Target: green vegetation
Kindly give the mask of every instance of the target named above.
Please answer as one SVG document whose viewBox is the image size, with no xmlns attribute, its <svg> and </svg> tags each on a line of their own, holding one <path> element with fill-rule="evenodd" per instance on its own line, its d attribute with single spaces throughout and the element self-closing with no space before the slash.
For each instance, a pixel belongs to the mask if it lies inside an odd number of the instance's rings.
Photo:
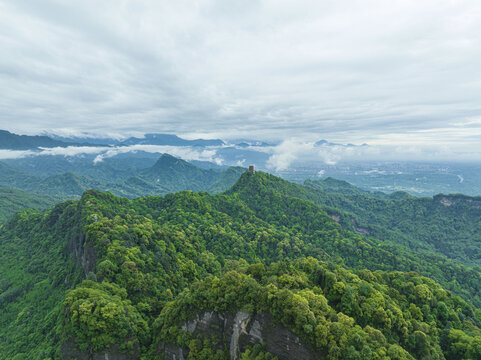
<svg viewBox="0 0 481 360">
<path fill-rule="evenodd" d="M 167 304 L 154 324 L 157 341 L 173 342 L 188 348 L 194 339 L 181 329 L 180 324 L 206 310 L 224 313 L 229 311 L 244 310 L 251 312 L 269 312 L 281 323 L 290 328 L 327 359 L 462 359 L 476 359 L 481 357 L 481 333 L 480 326 L 481 312 L 458 298 L 452 296 L 431 280 L 414 273 L 387 272 L 363 270 L 356 273 L 331 264 L 320 262 L 312 258 L 305 258 L 294 262 L 278 262 L 266 267 L 261 264 L 239 264 L 220 278 L 211 277 L 202 282 L 196 283 L 173 302 Z"/>
<path fill-rule="evenodd" d="M 64 255 L 67 244 L 66 229 L 78 230 L 74 203 L 65 202 L 45 213 L 28 210 L 19 213 L 11 220 L 0 228 L 0 310 L 0 359 L 43 359 L 51 357 L 58 351 L 59 340 L 56 331 L 65 291 L 78 282 L 82 277 L 79 269 L 71 258 Z"/>
<path fill-rule="evenodd" d="M 382 199 L 396 199 L 396 200 L 414 197 L 408 193 L 401 191 L 397 191 L 389 194 L 382 192 L 376 191 L 374 192 L 363 190 L 347 182 L 347 181 L 335 179 L 331 177 L 323 179 L 313 180 L 309 179 L 305 180 L 304 185 L 313 188 L 321 190 L 326 193 L 334 193 L 346 195 L 370 195 L 370 196 Z"/>
<path fill-rule="evenodd" d="M 306 181 L 306 186 L 312 190 L 305 189 L 306 193 L 302 197 L 323 205 L 341 210 L 348 213 L 350 220 L 344 223 L 348 226 L 366 229 L 371 236 L 404 244 L 417 251 L 426 250 L 432 253 L 438 253 L 470 266 L 481 266 L 481 224 L 479 220 L 481 216 L 481 197 L 473 197 L 461 195 L 437 195 L 431 198 L 400 197 L 398 193 L 390 194 L 395 199 L 377 199 L 365 194 L 358 194 L 350 196 L 317 191 L 313 189 L 325 189 L 325 184 L 318 181 Z"/>
<path fill-rule="evenodd" d="M 231 167 L 227 170 L 209 169 L 204 169 L 191 164 L 181 159 L 172 156 L 168 154 L 163 154 L 155 164 L 150 168 L 140 172 L 139 176 L 155 184 L 161 184 L 167 188 L 169 192 L 175 192 L 183 190 L 202 191 L 207 191 L 213 193 L 223 192 L 231 187 L 246 169 L 239 167 Z"/>
<path fill-rule="evenodd" d="M 190 348 L 190 359 L 224 359 L 227 354 L 203 338 L 194 338 L 180 329 L 183 323 L 201 311 L 230 311 L 267 312 L 299 336 L 310 347 L 331 359 L 471 359 L 480 357 L 481 324 L 480 297 L 481 273 L 476 269 L 470 269 L 437 254 L 420 254 L 390 240 L 384 241 L 351 232 L 335 221 L 319 205 L 299 198 L 325 194 L 317 190 L 292 184 L 267 174 L 244 173 L 232 189 L 223 194 L 194 193 L 190 191 L 130 200 L 97 191 L 86 191 L 78 201 L 67 201 L 46 212 L 22 211 L 0 228 L 0 299 L 3 311 L 0 315 L 0 359 L 33 359 L 56 358 L 60 356 L 60 344 L 76 344 L 76 350 L 89 354 L 108 349 L 142 355 L 145 359 L 156 358 L 159 342 L 169 342 Z M 241 359 L 273 359 L 261 346 L 244 350 Z M 348 216 L 338 210 L 339 217 Z"/>
<path fill-rule="evenodd" d="M 0 223 L 4 222 L 20 209 L 31 208 L 39 210 L 43 210 L 48 208 L 55 204 L 56 199 L 53 197 L 42 195 L 33 194 L 14 189 L 0 189 Z"/>
<path fill-rule="evenodd" d="M 126 171 L 118 171 L 110 166 L 90 165 L 89 171 L 82 169 L 91 175 L 80 175 L 73 172 L 57 173 L 46 176 L 38 175 L 39 171 L 35 169 L 35 175 L 0 162 L 0 186 L 11 187 L 34 193 L 74 199 L 79 198 L 84 191 L 91 189 L 111 192 L 116 195 L 131 198 L 153 195 L 162 195 L 183 190 L 206 191 L 213 193 L 218 193 L 229 189 L 246 169 L 239 167 L 235 167 L 216 169 L 203 169 L 178 158 L 165 154 L 151 167 L 143 170 L 132 168 L 130 173 Z M 63 164 L 58 164 L 61 169 Z M 120 165 L 126 165 L 122 161 Z"/>
</svg>

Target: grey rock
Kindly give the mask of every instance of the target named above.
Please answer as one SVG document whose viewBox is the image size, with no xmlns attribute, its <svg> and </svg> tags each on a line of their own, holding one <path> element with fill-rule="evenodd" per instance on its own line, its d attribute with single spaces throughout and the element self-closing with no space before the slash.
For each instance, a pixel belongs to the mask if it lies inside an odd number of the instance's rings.
<svg viewBox="0 0 481 360">
<path fill-rule="evenodd" d="M 263 344 L 268 352 L 278 357 L 279 360 L 312 360 L 324 358 L 321 354 L 316 353 L 303 343 L 297 335 L 277 321 L 267 312 L 251 315 L 245 312 L 222 314 L 215 312 L 203 312 L 181 326 L 183 330 L 196 336 L 212 338 L 217 340 L 217 349 L 229 349 L 230 360 L 239 360 L 239 353 L 243 352 L 247 347 L 257 344 Z M 163 344 L 159 345 L 159 354 L 163 355 L 165 360 L 178 360 L 187 357 L 189 351 L 174 344 Z"/>
<path fill-rule="evenodd" d="M 91 242 L 87 241 L 86 236 L 81 232 L 76 236 L 70 236 L 68 243 L 67 250 L 69 254 L 73 254 L 78 265 L 84 270 L 85 276 L 96 267 L 97 255 L 96 250 L 94 246 Z"/>
</svg>

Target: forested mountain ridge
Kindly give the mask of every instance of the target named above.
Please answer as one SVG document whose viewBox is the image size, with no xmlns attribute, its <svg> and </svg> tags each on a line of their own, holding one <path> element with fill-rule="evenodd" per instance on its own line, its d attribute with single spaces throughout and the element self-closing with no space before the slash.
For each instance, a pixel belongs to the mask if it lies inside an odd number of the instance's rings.
<svg viewBox="0 0 481 360">
<path fill-rule="evenodd" d="M 203 169 L 179 158 L 164 153 L 153 166 L 140 172 L 139 176 L 155 184 L 161 184 L 169 190 L 169 192 L 174 192 L 184 190 L 216 192 L 224 191 L 231 187 L 239 177 L 246 169 L 239 167 L 230 167 L 226 170 L 212 169 Z"/>
<path fill-rule="evenodd" d="M 0 223 L 5 221 L 18 211 L 25 208 L 32 208 L 42 210 L 49 208 L 59 201 L 57 198 L 49 196 L 33 194 L 14 189 L 4 189 L 0 188 Z"/>
<path fill-rule="evenodd" d="M 335 179 L 331 177 L 326 177 L 328 178 L 315 180 L 307 179 L 304 181 L 304 185 L 313 188 L 321 190 L 327 193 L 335 193 L 345 195 L 367 195 L 378 198 L 385 199 L 397 199 L 410 198 L 413 196 L 405 192 L 399 191 L 391 193 L 387 193 L 376 191 L 376 192 L 364 190 L 357 187 L 344 180 Z"/>
<path fill-rule="evenodd" d="M 124 140 L 120 140 L 112 138 L 107 138 L 99 139 L 95 138 L 69 137 L 64 137 L 56 135 L 18 135 L 5 130 L 0 130 L 0 148 L 5 149 L 31 149 L 40 147 L 44 147 L 48 148 L 53 147 L 82 146 L 103 146 L 116 145 L 120 146 L 139 145 L 159 145 L 182 146 L 219 146 L 224 145 L 224 141 L 217 139 L 207 140 L 203 139 L 187 140 L 171 134 L 146 134 L 141 138 L 131 137 Z"/>
<path fill-rule="evenodd" d="M 371 236 L 395 241 L 417 249 L 424 249 L 441 254 L 470 266 L 481 266 L 481 201 L 481 197 L 475 197 L 458 194 L 445 195 L 440 194 L 430 198 L 403 197 L 392 199 L 377 199 L 365 194 L 359 193 L 351 195 L 328 193 L 323 194 L 314 191 L 303 194 L 299 192 L 304 198 L 308 198 L 319 204 L 348 212 L 355 227 L 365 229 Z M 320 183 L 315 181 L 306 181 L 306 187 L 317 188 Z"/>
<path fill-rule="evenodd" d="M 318 189 L 319 182 L 310 180 L 303 186 L 270 175 L 266 175 L 262 181 L 265 187 L 285 195 L 311 201 L 317 205 L 321 205 L 323 209 L 346 228 L 358 233 L 404 245 L 420 253 L 438 254 L 458 261 L 468 266 L 481 267 L 480 251 L 481 247 L 481 208 L 480 204 L 481 198 L 462 195 L 448 195 L 440 194 L 430 198 L 418 198 L 395 193 L 388 195 L 384 198 L 378 194 L 374 196 L 353 190 L 352 185 L 348 184 L 348 192 L 357 192 L 351 195 L 343 193 L 346 188 L 342 185 L 347 183 L 332 179 L 336 186 L 333 190 L 329 183 L 324 182 L 321 187 L 325 190 Z"/>
<path fill-rule="evenodd" d="M 33 136 L 25 135 L 19 135 L 11 133 L 5 130 L 0 130 L 0 148 L 5 149 L 29 149 L 41 147 L 48 147 L 46 148 L 54 147 L 81 146 L 90 145 L 85 143 L 69 143 L 54 139 L 47 136 L 41 136 L 37 135 Z"/>
<path fill-rule="evenodd" d="M 183 331 L 183 324 L 204 311 L 213 311 L 222 316 L 240 312 L 271 318 L 274 323 L 299 336 L 301 344 L 312 353 L 332 359 L 408 359 L 413 358 L 452 359 L 475 358 L 481 354 L 479 349 L 481 312 L 469 301 L 470 295 L 479 291 L 479 273 L 436 256 L 425 259 L 403 247 L 358 235 L 344 229 L 319 207 L 311 202 L 287 196 L 266 184 L 282 181 L 263 173 L 244 173 L 234 187 L 225 194 L 213 195 L 188 192 L 129 200 L 96 191 L 86 191 L 79 201 L 65 202 L 44 213 L 22 212 L 0 228 L 0 271 L 2 278 L 0 300 L 4 309 L 0 321 L 0 358 L 35 359 L 110 354 L 111 358 L 126 352 L 129 358 L 157 358 L 171 348 L 180 349 L 191 359 L 229 359 L 229 351 L 208 339 L 202 331 Z M 246 345 L 241 340 L 237 349 L 243 359 L 268 358 L 273 349 L 263 348 L 261 343 Z M 394 270 L 413 270 L 438 278 L 469 300 L 464 301 L 443 289 L 433 281 L 414 273 L 391 272 Z"/>
<path fill-rule="evenodd" d="M 34 174 L 18 169 L 14 166 L 0 162 L 0 186 L 14 188 L 39 194 L 53 195 L 74 198 L 78 197 L 85 191 L 89 189 L 95 189 L 103 191 L 109 191 L 117 195 L 132 198 L 151 195 L 164 195 L 168 193 L 183 190 L 206 191 L 214 193 L 225 191 L 232 186 L 245 169 L 238 167 L 234 167 L 214 169 L 203 169 L 178 158 L 165 154 L 152 166 L 145 169 L 132 169 L 128 171 L 121 171 L 111 167 L 91 164 L 92 171 L 88 171 L 91 175 L 83 175 L 70 171 L 63 173 L 54 173 L 47 176 Z M 122 162 L 120 166 L 126 165 Z"/>
</svg>

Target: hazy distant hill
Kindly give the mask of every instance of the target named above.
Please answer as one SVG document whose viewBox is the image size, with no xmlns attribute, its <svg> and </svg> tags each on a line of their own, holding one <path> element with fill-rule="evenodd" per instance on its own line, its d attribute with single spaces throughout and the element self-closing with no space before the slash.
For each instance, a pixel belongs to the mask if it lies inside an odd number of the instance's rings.
<svg viewBox="0 0 481 360">
<path fill-rule="evenodd" d="M 232 186 L 239 177 L 245 170 L 245 168 L 237 167 L 232 167 L 228 169 L 207 169 L 201 168 L 179 158 L 174 157 L 168 154 L 163 154 L 155 164 L 150 168 L 140 172 L 140 176 L 145 179 L 156 184 L 161 184 L 172 192 L 183 190 L 201 191 L 218 192 L 226 190 Z"/>
<path fill-rule="evenodd" d="M 316 188 L 329 193 L 337 193 L 346 195 L 361 194 L 368 194 L 368 191 L 363 190 L 347 182 L 347 181 L 335 179 L 331 177 L 328 177 L 324 179 L 314 180 L 309 180 L 311 179 L 306 180 L 304 184 L 313 188 Z"/>
<path fill-rule="evenodd" d="M 92 145 L 87 143 L 69 143 L 62 141 L 53 139 L 47 136 L 39 136 L 19 135 L 11 133 L 5 130 L 0 130 L 0 148 L 5 149 L 32 149 L 40 147 L 52 148 L 53 147 L 81 146 L 87 146 Z"/>
<path fill-rule="evenodd" d="M 35 176 L 11 166 L 4 163 L 0 161 L 0 187 L 11 188 L 16 188 L 23 189 L 31 185 L 36 183 L 41 180 L 41 177 Z"/>
<path fill-rule="evenodd" d="M 13 161 L 8 165 L 0 161 L 0 186 L 15 188 L 40 194 L 56 195 L 73 198 L 80 196 L 85 190 L 92 189 L 111 192 L 116 195 L 131 198 L 150 195 L 161 195 L 182 190 L 205 191 L 215 193 L 224 191 L 231 187 L 246 169 L 239 167 L 218 167 L 207 169 L 201 168 L 183 160 L 164 153 L 152 166 L 140 170 L 141 165 L 152 165 L 151 159 L 117 158 L 94 164 L 91 159 L 87 160 L 76 158 L 69 160 L 63 157 L 46 157 L 42 156 L 20 160 L 21 170 L 14 166 L 17 162 Z M 73 172 L 77 170 L 81 173 Z"/>
<path fill-rule="evenodd" d="M 208 140 L 204 139 L 197 139 L 191 140 L 183 139 L 175 135 L 170 134 L 152 133 L 150 134 L 145 134 L 144 137 L 131 137 L 124 140 L 116 138 L 111 138 L 107 137 L 97 138 L 87 136 L 85 137 L 80 136 L 64 137 L 56 135 L 49 135 L 53 138 L 64 142 L 73 143 L 81 143 L 83 142 L 100 145 L 104 144 L 121 146 L 138 145 L 157 145 L 180 146 L 221 146 L 225 143 L 221 140 L 217 139 Z"/>
<path fill-rule="evenodd" d="M 225 143 L 221 140 L 217 139 L 209 140 L 201 139 L 189 140 L 183 139 L 175 135 L 167 134 L 145 134 L 144 138 L 138 138 L 132 137 L 126 140 L 121 143 L 123 145 L 134 145 L 138 144 L 147 145 L 159 145 L 182 146 L 221 146 Z"/>
<path fill-rule="evenodd" d="M 321 190 L 327 193 L 334 193 L 346 195 L 367 195 L 383 199 L 401 199 L 414 197 L 406 192 L 399 191 L 388 194 L 383 192 L 375 191 L 367 191 L 353 185 L 346 181 L 342 180 L 335 179 L 331 177 L 326 177 L 328 178 L 315 180 L 307 179 L 304 183 L 304 185 L 313 188 Z"/>
<path fill-rule="evenodd" d="M 0 223 L 3 222 L 19 210 L 26 208 L 32 208 L 40 210 L 46 209 L 54 205 L 59 200 L 55 197 L 28 193 L 20 190 L 4 188 L 6 189 L 0 189 Z"/>
<path fill-rule="evenodd" d="M 144 154 L 128 153 L 126 154 L 120 154 L 114 157 L 108 157 L 100 161 L 95 161 L 96 155 L 70 156 L 72 157 L 46 155 L 26 157 L 25 158 L 4 160 L 3 162 L 15 168 L 30 174 L 40 176 L 49 176 L 69 172 L 73 172 L 80 175 L 85 175 L 92 178 L 115 182 L 125 180 L 141 170 L 152 166 L 158 160 L 159 154 Z"/>
</svg>

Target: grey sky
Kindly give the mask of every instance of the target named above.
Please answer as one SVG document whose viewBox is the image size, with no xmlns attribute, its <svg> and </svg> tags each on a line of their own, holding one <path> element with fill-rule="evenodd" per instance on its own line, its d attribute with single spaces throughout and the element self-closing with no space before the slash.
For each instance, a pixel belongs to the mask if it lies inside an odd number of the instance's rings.
<svg viewBox="0 0 481 360">
<path fill-rule="evenodd" d="M 58 132 L 65 133 L 85 131 L 94 133 L 135 134 L 146 132 L 170 132 L 195 137 L 232 137 L 317 139 L 382 145 L 449 146 L 480 150 L 481 124 L 481 7 L 480 1 L 415 0 L 394 1 L 376 0 L 215 1 L 29 0 L 0 1 L 0 128 L 20 133 Z"/>
</svg>

